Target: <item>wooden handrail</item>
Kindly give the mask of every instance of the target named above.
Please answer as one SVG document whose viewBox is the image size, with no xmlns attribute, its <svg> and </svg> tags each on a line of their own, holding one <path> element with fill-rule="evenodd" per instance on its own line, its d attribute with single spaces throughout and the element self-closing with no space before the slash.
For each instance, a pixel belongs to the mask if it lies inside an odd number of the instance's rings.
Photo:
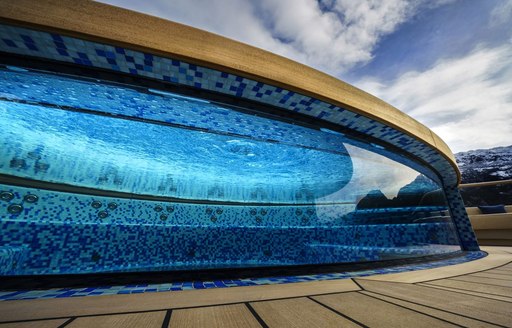
<svg viewBox="0 0 512 328">
<path fill-rule="evenodd" d="M 512 179 L 508 179 L 506 180 L 489 181 L 483 182 L 474 183 L 460 184 L 459 187 L 461 189 L 472 188 L 479 187 L 494 186 L 498 186 L 512 184 Z"/>
</svg>

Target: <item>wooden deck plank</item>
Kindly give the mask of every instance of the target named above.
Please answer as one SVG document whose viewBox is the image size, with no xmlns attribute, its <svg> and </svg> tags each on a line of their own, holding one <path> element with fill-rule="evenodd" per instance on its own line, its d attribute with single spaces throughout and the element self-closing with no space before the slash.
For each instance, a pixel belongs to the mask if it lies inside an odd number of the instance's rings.
<svg viewBox="0 0 512 328">
<path fill-rule="evenodd" d="M 495 257 L 481 265 L 472 264 L 473 272 L 467 272 L 467 266 L 457 275 L 447 279 L 432 280 L 424 274 L 430 270 L 421 271 L 421 281 L 415 284 L 372 280 L 364 278 L 355 280 L 366 290 L 362 291 L 351 279 L 275 285 L 225 288 L 174 292 L 53 299 L 48 299 L 0 302 L 0 327 L 57 327 L 72 317 L 78 317 L 67 327 L 110 327 L 135 325 L 145 327 L 151 326 L 162 327 L 167 309 L 173 309 L 170 326 L 201 326 L 215 327 L 258 326 L 258 321 L 244 303 L 250 302 L 258 314 L 272 327 L 291 325 L 302 327 L 357 326 L 349 317 L 364 325 L 372 326 L 377 321 L 379 326 L 401 326 L 401 322 L 387 322 L 378 317 L 387 312 L 390 317 L 401 318 L 406 322 L 415 316 L 429 315 L 427 321 L 440 319 L 442 324 L 452 324 L 473 327 L 512 326 L 512 298 L 508 275 L 512 273 L 510 263 L 495 269 L 487 267 L 492 263 L 504 262 L 504 258 Z M 508 256 L 507 262 L 512 259 L 512 255 L 500 250 L 495 255 Z M 339 299 L 333 303 L 326 302 L 335 294 Z M 25 322 L 7 323 L 19 320 Z M 441 326 L 437 323 L 430 326 Z"/>
<path fill-rule="evenodd" d="M 477 283 L 482 284 L 495 286 L 512 287 L 512 280 L 499 279 L 484 277 L 474 276 L 470 275 L 466 275 L 464 276 L 449 278 L 449 280 L 455 280 L 460 281 Z"/>
<path fill-rule="evenodd" d="M 318 281 L 289 284 L 282 284 L 242 287 L 216 288 L 210 289 L 136 294 L 126 295 L 114 295 L 66 298 L 27 300 L 0 302 L 0 321 L 30 320 L 45 318 L 54 318 L 89 315 L 157 310 L 198 306 L 218 305 L 262 300 L 304 296 L 309 295 L 360 290 L 358 286 L 350 279 L 334 280 Z"/>
<path fill-rule="evenodd" d="M 412 303 L 381 295 L 366 291 L 360 291 L 359 293 L 370 296 L 401 306 L 424 313 L 449 322 L 463 326 L 467 327 L 482 328 L 490 328 L 499 327 L 499 326 L 479 321 L 443 311 Z"/>
<path fill-rule="evenodd" d="M 497 273 L 488 271 L 486 271 L 484 272 L 471 274 L 471 276 L 483 277 L 496 279 L 511 280 L 512 280 L 512 273 L 508 274 Z"/>
<path fill-rule="evenodd" d="M 357 281 L 365 290 L 426 306 L 483 321 L 504 326 L 512 326 L 511 305 L 509 302 L 487 299 L 475 296 L 448 291 L 422 286 L 403 283 L 393 283 L 358 279 Z"/>
<path fill-rule="evenodd" d="M 512 298 L 503 296 L 490 294 L 486 293 L 471 291 L 452 288 L 448 287 L 440 286 L 428 285 L 425 283 L 419 283 L 416 285 L 422 286 L 450 291 L 456 292 L 462 294 L 472 295 L 491 299 L 504 301 L 512 303 Z"/>
<path fill-rule="evenodd" d="M 56 328 L 60 326 L 65 323 L 68 319 L 56 319 L 54 320 L 50 320 L 32 321 L 26 322 L 12 323 L 0 324 L 0 328 Z"/>
<path fill-rule="evenodd" d="M 512 263 L 508 263 L 510 264 L 507 264 L 497 269 L 509 270 L 507 271 L 512 271 Z"/>
<path fill-rule="evenodd" d="M 185 309 L 173 311 L 171 318 L 169 327 L 186 328 L 235 328 L 239 327 L 256 328 L 262 327 L 244 304 L 236 304 L 234 305 L 214 306 L 208 307 Z"/>
<path fill-rule="evenodd" d="M 420 328 L 443 327 L 458 327 L 455 325 L 402 307 L 356 292 L 348 293 L 336 294 L 312 297 L 316 300 L 370 327 L 402 327 L 407 328 L 411 327 Z M 374 311 L 369 316 L 369 309 L 379 309 Z"/>
<path fill-rule="evenodd" d="M 361 278 L 367 280 L 384 281 L 410 283 L 424 282 L 429 280 L 440 279 L 487 270 L 503 265 L 511 261 L 511 254 L 503 252 L 499 252 L 495 253 L 492 253 L 485 257 L 476 261 L 467 262 L 455 265 L 441 267 L 437 268 L 390 274 L 383 274 Z"/>
<path fill-rule="evenodd" d="M 99 328 L 161 328 L 166 312 L 164 311 L 159 311 L 157 312 L 152 312 L 128 314 L 116 315 L 105 315 L 99 316 L 78 318 L 71 322 L 66 328 L 92 328 L 90 327 Z"/>
<path fill-rule="evenodd" d="M 360 326 L 311 300 L 306 298 L 295 298 L 283 300 L 258 302 L 251 303 L 251 305 L 259 315 L 270 328 L 274 327 L 278 328 L 282 327 L 309 328 L 338 327 L 360 327 Z"/>
<path fill-rule="evenodd" d="M 508 267 L 502 266 L 504 267 L 500 267 L 492 270 L 489 270 L 489 272 L 495 272 L 507 274 L 512 274 L 512 269 Z"/>
<path fill-rule="evenodd" d="M 459 289 L 472 291 L 483 292 L 490 294 L 504 296 L 508 297 L 512 297 L 512 287 L 495 286 L 491 285 L 472 282 L 463 281 L 451 279 L 443 279 L 429 282 L 424 284 L 431 285 L 442 286 L 455 288 Z"/>
</svg>

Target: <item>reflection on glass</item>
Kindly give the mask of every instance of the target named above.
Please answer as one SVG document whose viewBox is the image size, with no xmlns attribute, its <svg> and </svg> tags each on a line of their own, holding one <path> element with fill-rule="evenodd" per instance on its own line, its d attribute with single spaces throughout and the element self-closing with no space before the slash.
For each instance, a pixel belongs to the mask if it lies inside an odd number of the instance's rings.
<svg viewBox="0 0 512 328">
<path fill-rule="evenodd" d="M 338 132 L 255 115 L 246 110 L 157 90 L 17 69 L 1 69 L 0 74 L 0 165 L 1 189 L 14 195 L 35 194 L 39 200 L 22 205 L 20 212 L 5 214 L 10 203 L 4 201 L 0 223 L 5 226 L 15 225 L 14 234 L 0 236 L 0 247 L 20 248 L 20 267 L 1 271 L 11 274 L 79 273 L 113 271 L 196 269 L 206 268 L 353 262 L 431 255 L 460 250 L 441 187 L 435 175 L 428 169 L 379 145 L 359 140 Z M 23 222 L 37 222 L 43 234 L 34 234 Z M 33 241 L 44 236 L 44 246 Z M 31 188 L 31 181 L 38 183 L 39 189 Z M 89 244 L 76 244 L 80 240 L 90 240 Z"/>
</svg>

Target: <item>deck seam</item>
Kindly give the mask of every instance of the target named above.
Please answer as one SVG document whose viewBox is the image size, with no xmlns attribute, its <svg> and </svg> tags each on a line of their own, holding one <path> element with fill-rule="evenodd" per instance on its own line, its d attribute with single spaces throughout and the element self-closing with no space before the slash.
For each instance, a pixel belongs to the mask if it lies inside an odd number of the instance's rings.
<svg viewBox="0 0 512 328">
<path fill-rule="evenodd" d="M 487 272 L 488 273 L 503 275 L 512 276 L 512 271 L 505 270 L 501 269 L 495 269 L 497 270 L 492 269 Z M 474 272 L 477 273 L 486 273 L 484 272 Z M 511 272 L 509 273 L 504 273 L 506 272 Z M 471 272 L 470 274 L 472 274 Z M 497 271 L 499 272 L 496 272 Z"/>
<path fill-rule="evenodd" d="M 139 314 L 144 313 L 159 312 L 166 311 L 169 309 L 164 309 L 148 310 L 120 312 L 104 313 L 91 314 L 79 315 L 71 316 L 74 319 L 92 317 L 103 316 L 118 315 Z M 26 319 L 6 321 L 0 321 L 0 324 L 17 323 L 30 322 L 41 321 L 52 320 L 63 319 L 67 319 L 71 317 L 69 316 L 62 316 L 58 317 L 52 317 L 42 318 Z"/>
<path fill-rule="evenodd" d="M 251 305 L 249 302 L 244 302 L 245 305 L 253 316 L 258 322 L 261 326 L 263 328 L 269 328 L 267 324 L 265 322 L 257 312 Z"/>
<path fill-rule="evenodd" d="M 505 328 L 509 328 L 509 327 L 494 323 L 484 320 L 457 313 L 451 311 L 445 310 L 428 305 L 419 303 L 413 301 L 407 300 L 392 296 L 373 291 L 369 291 L 369 292 L 380 295 L 395 299 L 406 302 L 422 306 L 436 310 L 448 313 L 462 317 L 482 322 L 489 324 L 494 325 Z M 497 301 L 499 300 L 494 300 Z"/>
<path fill-rule="evenodd" d="M 229 305 L 237 305 L 247 303 L 254 303 L 261 302 L 282 300 L 293 299 L 312 296 L 320 296 L 354 292 L 359 290 L 351 290 L 347 291 L 341 291 L 317 294 L 303 295 L 286 297 L 278 298 L 272 298 L 261 300 L 242 301 L 225 303 L 219 303 L 203 305 L 180 307 L 155 309 L 135 311 L 117 312 L 76 315 L 71 317 L 76 318 L 91 317 L 100 316 L 116 315 L 135 314 L 153 312 L 158 312 L 172 310 L 180 310 L 200 308 L 220 306 Z M 67 319 L 71 316 L 61 316 L 59 317 L 50 317 L 31 319 L 26 319 L 6 321 L 0 321 L 0 324 L 29 322 L 36 321 L 52 320 L 57 319 Z M 8 301 L 11 302 L 18 302 L 16 301 Z"/>
<path fill-rule="evenodd" d="M 170 309 L 166 311 L 166 314 L 162 323 L 162 328 L 168 328 L 170 325 L 170 321 L 172 314 L 172 309 Z"/>
<path fill-rule="evenodd" d="M 383 302 L 388 303 L 401 308 L 415 312 L 444 322 L 455 325 L 459 327 L 466 327 L 459 324 L 431 315 L 408 307 L 393 303 L 389 301 L 381 299 L 371 295 L 365 294 L 368 293 L 373 293 L 369 291 L 365 291 L 366 293 L 359 293 L 368 297 L 370 297 Z"/>
<path fill-rule="evenodd" d="M 511 297 L 511 301 L 501 300 L 485 296 L 486 295 L 478 295 L 467 293 L 469 291 L 465 290 L 458 291 L 456 290 L 449 290 L 454 287 L 450 287 L 440 286 L 430 285 L 426 285 L 418 284 L 418 286 L 437 289 L 439 290 L 443 290 L 448 292 L 452 292 L 456 293 L 461 294 L 478 297 L 488 299 L 494 301 L 500 301 L 508 303 L 512 303 L 512 299 Z M 507 297 L 507 296 L 488 294 L 490 293 L 478 292 L 474 292 L 477 293 L 489 295 L 508 298 Z M 467 291 L 465 292 L 462 291 Z"/>
<path fill-rule="evenodd" d="M 473 291 L 471 290 L 461 288 L 445 286 L 433 285 L 426 283 L 425 282 L 424 286 L 422 282 L 419 286 L 434 288 L 439 287 L 443 287 L 455 289 L 465 291 Z M 510 296 L 501 295 L 490 293 L 483 292 L 479 292 L 475 291 L 475 292 L 489 295 L 502 297 L 511 298 Z M 458 293 L 457 291 L 450 291 L 453 292 Z M 449 290 L 445 290 L 449 292 L 450 292 Z M 499 300 L 494 299 L 494 300 L 499 301 Z M 436 289 L 440 289 L 442 288 L 438 288 Z M 507 302 L 509 301 L 505 301 L 503 302 Z"/>
<path fill-rule="evenodd" d="M 496 268 L 497 271 L 502 272 L 510 272 L 508 273 L 512 274 L 512 269 L 506 268 Z"/>
<path fill-rule="evenodd" d="M 512 281 L 512 275 L 509 275 L 510 277 L 510 279 L 499 278 L 491 277 L 480 276 L 472 275 L 467 275 L 469 276 L 481 278 L 493 279 L 495 280 Z M 503 275 L 503 276 L 507 276 L 508 275 Z"/>
<path fill-rule="evenodd" d="M 498 287 L 507 288 L 512 288 L 512 286 L 508 286 L 498 285 L 487 283 L 481 282 L 469 281 L 465 280 L 448 278 L 447 280 L 457 281 L 462 282 L 478 284 L 482 285 Z M 499 279 L 495 279 L 497 280 L 507 281 L 511 281 L 512 280 Z M 484 278 L 486 277 L 476 277 L 479 278 Z M 488 279 L 493 279 L 495 278 L 486 278 Z M 459 277 L 457 278 L 461 278 L 463 277 Z"/>
<path fill-rule="evenodd" d="M 369 328 L 369 327 L 362 323 L 342 313 L 335 309 L 309 296 L 307 296 L 307 298 L 316 303 L 329 310 L 346 319 L 364 328 Z"/>
<path fill-rule="evenodd" d="M 358 281 L 354 278 L 350 278 L 360 289 L 361 290 L 365 291 L 363 290 L 365 290 L 364 287 L 361 286 Z"/>
<path fill-rule="evenodd" d="M 67 326 L 77 318 L 75 317 L 73 317 L 69 319 L 57 327 L 58 328 L 62 328 Z"/>
</svg>

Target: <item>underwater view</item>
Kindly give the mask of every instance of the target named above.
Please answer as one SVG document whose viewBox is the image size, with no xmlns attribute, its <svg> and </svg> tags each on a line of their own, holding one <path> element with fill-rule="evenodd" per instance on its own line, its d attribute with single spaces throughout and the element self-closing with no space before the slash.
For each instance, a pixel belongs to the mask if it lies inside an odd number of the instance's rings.
<svg viewBox="0 0 512 328">
<path fill-rule="evenodd" d="M 342 132 L 230 104 L 188 96 L 160 89 L 5 65 L 0 70 L 0 275 L 75 274 L 109 272 L 186 270 L 359 262 L 424 256 L 459 251 L 460 246 L 438 177 L 427 167 L 372 141 L 354 138 Z"/>
</svg>

